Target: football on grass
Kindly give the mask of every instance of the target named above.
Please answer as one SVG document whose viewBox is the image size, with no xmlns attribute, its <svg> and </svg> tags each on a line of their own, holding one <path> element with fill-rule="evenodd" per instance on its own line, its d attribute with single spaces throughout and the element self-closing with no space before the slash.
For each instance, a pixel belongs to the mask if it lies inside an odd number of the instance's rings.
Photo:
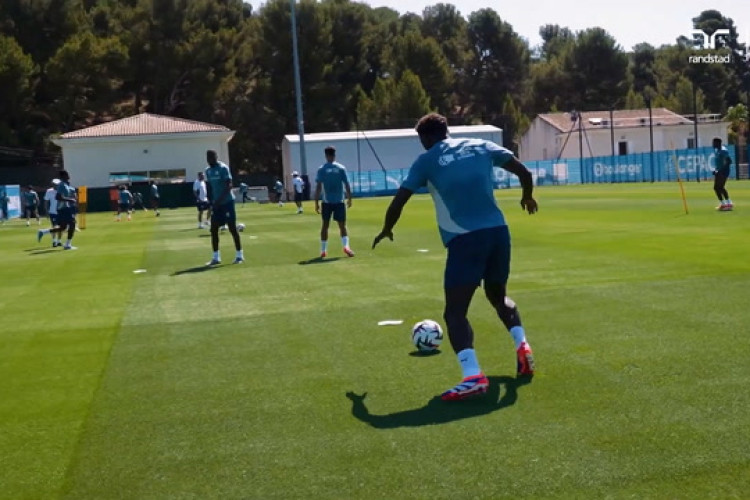
<svg viewBox="0 0 750 500">
<path fill-rule="evenodd" d="M 236 226 L 238 231 L 243 232 L 245 228 L 246 227 L 244 223 L 238 223 Z"/>
<path fill-rule="evenodd" d="M 436 321 L 425 319 L 415 324 L 412 329 L 412 342 L 419 351 L 425 352 L 429 352 L 437 350 L 443 339 L 443 332 L 441 327 Z"/>
</svg>

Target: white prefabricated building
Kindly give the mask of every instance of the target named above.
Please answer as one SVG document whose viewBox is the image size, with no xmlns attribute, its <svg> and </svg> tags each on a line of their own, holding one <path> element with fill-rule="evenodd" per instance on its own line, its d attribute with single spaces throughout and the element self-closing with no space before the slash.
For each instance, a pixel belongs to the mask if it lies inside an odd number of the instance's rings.
<svg viewBox="0 0 750 500">
<path fill-rule="evenodd" d="M 142 182 L 154 180 L 160 183 L 175 183 L 191 181 L 206 167 L 206 150 L 211 149 L 217 151 L 220 160 L 228 163 L 228 144 L 235 132 L 220 125 L 146 113 L 136 115 L 67 133 L 52 141 L 62 149 L 65 168 L 71 174 L 71 181 L 75 186 L 106 187 L 123 183 Z"/>
<path fill-rule="evenodd" d="M 281 143 L 284 182 L 287 192 L 291 192 L 292 172 L 297 171 L 303 176 L 308 175 L 308 184 L 313 184 L 318 167 L 325 162 L 324 150 L 328 145 L 336 147 L 336 160 L 346 167 L 352 180 L 352 190 L 356 193 L 381 190 L 382 188 L 360 185 L 361 180 L 367 178 L 368 173 L 384 175 L 387 183 L 386 189 L 395 189 L 399 187 L 400 178 L 397 174 L 406 172 L 418 155 L 425 152 L 413 127 L 408 129 L 394 129 L 304 134 L 304 140 L 306 159 L 306 169 L 301 163 L 300 135 L 286 135 Z M 491 125 L 472 125 L 468 126 L 449 126 L 449 136 L 456 138 L 481 138 L 502 145 L 502 129 Z"/>
</svg>

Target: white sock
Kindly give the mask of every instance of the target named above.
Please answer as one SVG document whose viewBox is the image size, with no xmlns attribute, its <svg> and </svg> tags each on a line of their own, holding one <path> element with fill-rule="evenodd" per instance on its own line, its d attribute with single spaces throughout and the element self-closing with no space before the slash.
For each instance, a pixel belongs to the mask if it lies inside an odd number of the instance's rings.
<svg viewBox="0 0 750 500">
<path fill-rule="evenodd" d="M 326 252 L 327 250 L 327 240 L 321 240 L 321 252 Z"/>
<path fill-rule="evenodd" d="M 71 239 L 67 239 L 67 242 L 66 240 L 65 246 L 70 247 L 72 242 L 72 240 Z"/>
<path fill-rule="evenodd" d="M 343 247 L 348 248 L 349 246 L 349 237 L 347 236 L 343 236 L 342 239 L 342 243 Z"/>
<path fill-rule="evenodd" d="M 214 252 L 213 253 L 213 259 L 218 261 L 219 259 L 220 261 L 220 251 L 216 251 Z"/>
<path fill-rule="evenodd" d="M 457 353 L 458 360 L 460 364 L 464 378 L 474 376 L 481 374 L 481 369 L 478 362 L 474 348 L 468 348 Z"/>
<path fill-rule="evenodd" d="M 236 253 L 236 258 L 239 258 L 244 259 L 243 250 L 237 250 Z"/>
<path fill-rule="evenodd" d="M 514 326 L 509 331 L 514 341 L 516 350 L 518 350 L 523 342 L 526 342 L 525 331 L 522 326 Z"/>
</svg>

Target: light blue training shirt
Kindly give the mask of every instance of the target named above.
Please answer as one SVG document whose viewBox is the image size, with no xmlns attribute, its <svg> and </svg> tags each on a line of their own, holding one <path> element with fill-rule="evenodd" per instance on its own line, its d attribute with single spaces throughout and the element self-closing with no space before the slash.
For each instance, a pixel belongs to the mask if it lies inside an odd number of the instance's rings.
<svg viewBox="0 0 750 500">
<path fill-rule="evenodd" d="M 319 167 L 316 176 L 316 182 L 322 183 L 322 201 L 325 203 L 342 203 L 344 200 L 344 186 L 348 186 L 349 182 L 346 173 L 346 168 L 341 164 L 337 162 L 327 162 Z"/>
<path fill-rule="evenodd" d="M 427 187 L 433 199 L 439 228 L 443 244 L 447 246 L 452 239 L 459 235 L 482 229 L 506 225 L 503 213 L 495 201 L 493 190 L 493 167 L 503 165 L 514 157 L 512 152 L 490 141 L 464 138 L 458 139 L 448 138 L 437 143 L 417 158 L 411 167 L 402 187 L 411 191 L 416 191 L 420 188 Z"/>
</svg>

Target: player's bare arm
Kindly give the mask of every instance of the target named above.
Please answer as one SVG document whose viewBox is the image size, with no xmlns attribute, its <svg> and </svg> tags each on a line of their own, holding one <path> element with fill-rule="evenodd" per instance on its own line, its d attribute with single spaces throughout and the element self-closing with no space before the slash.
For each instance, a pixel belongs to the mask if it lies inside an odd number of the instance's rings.
<svg viewBox="0 0 750 500">
<path fill-rule="evenodd" d="M 537 203 L 533 197 L 533 179 L 531 173 L 517 158 L 514 157 L 503 165 L 504 169 L 518 177 L 522 187 L 522 197 L 520 203 L 521 207 L 530 214 L 535 213 L 538 209 Z"/>
<path fill-rule="evenodd" d="M 316 182 L 316 187 L 314 195 L 315 212 L 319 214 L 320 210 L 319 201 L 322 189 L 322 183 L 320 182 Z"/>
<path fill-rule="evenodd" d="M 386 237 L 392 241 L 393 241 L 393 236 L 392 229 L 398 221 L 401 215 L 403 208 L 414 192 L 402 187 L 397 192 L 386 211 L 384 224 L 382 230 L 375 238 L 372 245 L 373 250 L 379 242 Z"/>
</svg>

